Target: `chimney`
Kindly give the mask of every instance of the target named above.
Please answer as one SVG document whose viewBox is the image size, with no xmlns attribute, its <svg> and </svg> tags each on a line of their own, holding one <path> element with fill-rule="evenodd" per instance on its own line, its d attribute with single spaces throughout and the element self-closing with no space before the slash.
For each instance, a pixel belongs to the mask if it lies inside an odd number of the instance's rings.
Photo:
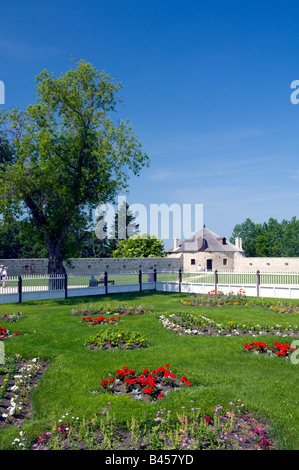
<svg viewBox="0 0 299 470">
<path fill-rule="evenodd" d="M 174 249 L 178 248 L 179 244 L 179 238 L 175 237 L 174 238 Z"/>
<path fill-rule="evenodd" d="M 235 246 L 241 249 L 242 249 L 242 238 L 240 237 L 236 237 L 235 240 Z"/>
</svg>

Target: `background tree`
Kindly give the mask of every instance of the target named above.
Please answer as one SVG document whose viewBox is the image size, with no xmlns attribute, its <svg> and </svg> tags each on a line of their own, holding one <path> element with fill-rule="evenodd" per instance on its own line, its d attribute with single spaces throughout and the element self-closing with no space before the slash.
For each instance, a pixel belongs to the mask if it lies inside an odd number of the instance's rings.
<svg viewBox="0 0 299 470">
<path fill-rule="evenodd" d="M 119 241 L 116 249 L 113 253 L 113 258 L 133 258 L 162 257 L 166 254 L 162 240 L 154 236 L 151 236 L 146 234 L 146 235 L 137 236 Z"/>
<path fill-rule="evenodd" d="M 49 260 L 48 273 L 64 273 L 63 260 L 69 257 L 74 243 L 73 231 L 80 227 L 86 230 L 90 227 L 93 209 L 100 203 L 114 202 L 118 191 L 128 188 L 129 172 L 139 176 L 141 168 L 149 163 L 149 158 L 141 149 L 141 145 L 127 121 L 114 122 L 111 117 L 119 101 L 118 94 L 121 84 L 117 83 L 106 74 L 98 72 L 92 65 L 82 60 L 58 78 L 44 70 L 36 79 L 37 98 L 36 103 L 23 110 L 15 108 L 8 112 L 3 111 L 0 115 L 0 189 L 1 193 L 0 210 L 5 215 L 24 215 L 44 240 Z"/>
<path fill-rule="evenodd" d="M 42 258 L 47 256 L 47 251 L 43 240 L 38 233 L 36 233 L 32 225 L 25 220 L 16 220 L 9 217 L 1 220 L 0 227 L 0 258 L 4 259 L 33 258 Z"/>
<path fill-rule="evenodd" d="M 111 238 L 108 239 L 108 246 L 109 252 L 113 257 L 113 253 L 116 249 L 119 241 L 130 238 L 139 234 L 139 225 L 135 221 L 136 219 L 132 212 L 129 209 L 128 203 L 124 201 L 120 207 L 118 211 L 116 211 L 113 225 L 112 230 Z"/>
<path fill-rule="evenodd" d="M 299 256 L 299 221 L 294 217 L 289 221 L 284 219 L 279 223 L 275 218 L 270 218 L 268 221 L 261 224 L 256 224 L 249 219 L 247 219 L 241 224 L 236 225 L 234 229 L 230 240 L 233 244 L 237 236 L 242 238 L 245 255 L 249 257 L 294 257 Z"/>
</svg>

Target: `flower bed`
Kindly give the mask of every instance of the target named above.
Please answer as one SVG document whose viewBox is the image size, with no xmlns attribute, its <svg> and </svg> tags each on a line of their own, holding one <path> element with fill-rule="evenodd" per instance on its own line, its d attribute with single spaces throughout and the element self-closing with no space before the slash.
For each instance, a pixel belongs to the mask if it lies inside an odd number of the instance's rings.
<svg viewBox="0 0 299 470">
<path fill-rule="evenodd" d="M 216 306 L 221 306 L 248 305 L 248 301 L 247 297 L 241 288 L 237 294 L 232 293 L 225 294 L 221 291 L 214 290 L 209 292 L 206 294 L 199 294 L 195 296 L 194 295 L 190 296 L 189 300 L 181 300 L 180 302 L 182 305 L 199 307 L 205 306 L 203 307 Z"/>
<path fill-rule="evenodd" d="M 246 323 L 230 321 L 224 323 L 216 322 L 209 318 L 202 315 L 183 312 L 182 313 L 170 314 L 166 313 L 160 316 L 159 320 L 163 325 L 166 328 L 177 334 L 183 335 L 187 334 L 196 335 L 234 336 L 247 335 L 255 336 L 262 335 L 270 335 L 299 337 L 299 331 L 297 326 L 285 326 L 277 324 L 264 326 L 254 323 Z"/>
<path fill-rule="evenodd" d="M 299 314 L 299 306 L 292 303 L 282 302 L 278 301 L 277 304 L 267 306 L 269 309 L 277 313 L 284 314 Z"/>
<path fill-rule="evenodd" d="M 289 302 L 278 301 L 275 303 L 271 300 L 260 298 L 254 298 L 248 299 L 244 290 L 241 289 L 237 294 L 232 293 L 224 294 L 223 292 L 214 290 L 205 294 L 191 295 L 189 300 L 181 300 L 180 303 L 185 306 L 205 307 L 224 306 L 236 306 L 240 305 L 251 306 L 259 306 L 281 314 L 299 314 L 299 305 Z"/>
<path fill-rule="evenodd" d="M 113 317 L 109 318 L 103 317 L 103 315 L 100 316 L 95 318 L 89 316 L 87 317 L 82 317 L 82 319 L 80 319 L 84 322 L 87 322 L 89 326 L 93 325 L 106 324 L 114 324 L 119 320 L 122 318 L 119 315 L 116 319 Z"/>
<path fill-rule="evenodd" d="M 8 314 L 10 315 L 5 314 L 0 317 L 0 321 L 1 320 L 9 322 L 17 322 L 20 318 L 22 314 L 22 312 L 18 312 L 17 314 Z"/>
<path fill-rule="evenodd" d="M 26 450 L 112 450 L 151 450 L 172 449 L 188 451 L 205 450 L 270 450 L 275 449 L 275 444 L 269 435 L 267 423 L 255 419 L 251 413 L 246 412 L 244 404 L 239 400 L 237 404 L 231 402 L 224 408 L 218 404 L 210 415 L 206 415 L 200 412 L 200 408 L 195 406 L 192 399 L 176 413 L 172 409 L 162 408 L 154 414 L 150 411 L 137 420 L 133 415 L 127 426 L 119 427 L 115 421 L 115 414 L 112 410 L 113 405 L 110 401 L 104 410 L 96 416 L 90 422 L 86 420 L 80 421 L 78 417 L 65 413 L 59 421 L 53 425 L 52 429 L 33 440 L 27 439 L 24 431 L 20 431 L 20 438 L 15 439 L 12 444 L 13 448 L 22 448 Z M 170 464 L 174 464 L 178 457 L 176 453 L 168 456 Z"/>
<path fill-rule="evenodd" d="M 15 329 L 14 330 L 12 334 L 7 328 L 0 326 L 0 340 L 5 340 L 3 339 L 11 338 L 13 336 L 21 335 L 22 333 L 22 332 Z"/>
<path fill-rule="evenodd" d="M 154 311 L 153 306 L 147 307 L 142 304 L 136 307 L 131 306 L 126 304 L 119 304 L 115 306 L 111 305 L 106 306 L 102 306 L 94 304 L 88 304 L 90 305 L 77 306 L 72 309 L 71 314 L 77 316 L 82 316 L 105 315 L 140 315 Z"/>
<path fill-rule="evenodd" d="M 120 369 L 116 370 L 115 376 L 108 379 L 102 379 L 101 386 L 100 392 L 107 392 L 115 394 L 126 394 L 136 399 L 150 401 L 164 398 L 167 393 L 175 388 L 192 385 L 185 375 L 179 380 L 173 372 L 169 369 L 170 365 L 166 363 L 165 367 L 162 366 L 155 370 L 144 369 L 141 374 L 136 374 L 135 370 L 129 369 L 125 366 Z"/>
<path fill-rule="evenodd" d="M 31 407 L 29 399 L 30 393 L 47 366 L 46 362 L 40 361 L 38 357 L 27 361 L 17 354 L 12 360 L 7 359 L 5 367 L 3 367 L 2 374 L 0 374 L 0 385 L 2 392 L 2 397 L 0 404 L 0 428 L 11 423 L 15 423 L 26 418 L 31 417 Z"/>
<path fill-rule="evenodd" d="M 145 338 L 144 336 L 132 331 L 125 332 L 119 329 L 109 329 L 98 333 L 92 336 L 85 341 L 84 345 L 90 349 L 133 349 L 137 348 L 146 347 Z"/>
<path fill-rule="evenodd" d="M 4 339 L 8 337 L 9 335 L 9 331 L 4 327 L 0 326 L 0 339 Z"/>
<path fill-rule="evenodd" d="M 262 342 L 252 342 L 248 344 L 244 344 L 244 349 L 252 353 L 259 354 L 266 354 L 269 356 L 279 356 L 287 358 L 289 358 L 292 353 L 296 351 L 296 349 L 292 347 L 288 344 L 283 343 L 279 343 L 275 341 L 274 340 L 273 347 L 269 348 L 268 347 L 266 343 Z"/>
</svg>

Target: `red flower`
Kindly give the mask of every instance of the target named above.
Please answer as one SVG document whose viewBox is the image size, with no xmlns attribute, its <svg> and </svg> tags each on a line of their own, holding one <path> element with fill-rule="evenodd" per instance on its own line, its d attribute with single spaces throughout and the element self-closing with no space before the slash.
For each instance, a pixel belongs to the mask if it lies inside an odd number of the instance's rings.
<svg viewBox="0 0 299 470">
<path fill-rule="evenodd" d="M 206 423 L 209 424 L 210 424 L 211 420 L 211 417 L 207 416 L 205 417 L 204 418 Z"/>
<path fill-rule="evenodd" d="M 108 385 L 108 381 L 105 379 L 103 379 L 101 383 L 102 386 L 105 387 Z"/>
<path fill-rule="evenodd" d="M 158 398 L 164 398 L 164 397 L 163 393 L 159 393 L 158 396 Z"/>
</svg>

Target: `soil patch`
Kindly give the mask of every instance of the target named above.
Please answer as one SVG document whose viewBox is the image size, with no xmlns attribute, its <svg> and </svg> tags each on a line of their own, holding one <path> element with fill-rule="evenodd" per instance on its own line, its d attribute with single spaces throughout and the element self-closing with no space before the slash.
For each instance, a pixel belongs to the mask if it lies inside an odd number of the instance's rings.
<svg viewBox="0 0 299 470">
<path fill-rule="evenodd" d="M 22 402 L 22 410 L 17 414 L 10 416 L 10 423 L 7 423 L 5 419 L 2 415 L 5 414 L 9 414 L 8 410 L 11 405 L 11 400 L 14 395 L 12 388 L 16 382 L 14 377 L 8 379 L 7 384 L 5 382 L 6 378 L 5 374 L 0 376 L 0 387 L 5 386 L 6 390 L 5 394 L 0 403 L 0 428 L 7 426 L 11 424 L 16 424 L 26 419 L 32 419 L 32 406 L 30 400 L 30 394 L 37 386 L 40 379 L 44 373 L 49 364 L 44 361 L 39 361 L 39 368 L 30 379 L 29 386 L 30 390 L 27 394 L 25 401 L 26 402 Z M 18 370 L 25 366 L 29 363 L 24 360 L 19 360 L 14 365 L 16 368 L 16 373 L 13 375 L 18 375 Z"/>
<path fill-rule="evenodd" d="M 128 344 L 124 341 L 120 341 L 120 343 L 116 345 L 117 344 L 112 344 L 111 342 L 107 342 L 103 345 L 105 346 L 100 346 L 95 343 L 91 344 L 92 345 L 87 346 L 87 349 L 96 350 L 108 350 L 125 349 L 129 350 L 133 349 L 146 348 L 148 347 L 145 345 L 141 345 L 134 343 Z"/>
</svg>

